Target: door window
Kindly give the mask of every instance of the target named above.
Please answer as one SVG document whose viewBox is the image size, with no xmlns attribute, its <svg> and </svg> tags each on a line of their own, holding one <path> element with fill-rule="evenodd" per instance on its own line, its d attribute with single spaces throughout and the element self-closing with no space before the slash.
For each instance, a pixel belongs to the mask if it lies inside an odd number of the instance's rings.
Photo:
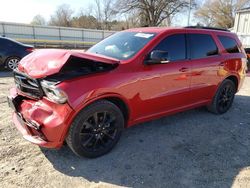
<svg viewBox="0 0 250 188">
<path fill-rule="evenodd" d="M 185 34 L 176 34 L 167 37 L 160 42 L 154 49 L 154 50 L 158 50 L 168 52 L 168 60 L 171 61 L 183 60 L 186 59 L 186 43 Z"/>
<path fill-rule="evenodd" d="M 211 56 L 218 55 L 218 48 L 211 35 L 207 34 L 188 34 L 189 46 L 190 51 L 191 49 L 191 59 L 195 59 L 204 58 Z"/>
</svg>

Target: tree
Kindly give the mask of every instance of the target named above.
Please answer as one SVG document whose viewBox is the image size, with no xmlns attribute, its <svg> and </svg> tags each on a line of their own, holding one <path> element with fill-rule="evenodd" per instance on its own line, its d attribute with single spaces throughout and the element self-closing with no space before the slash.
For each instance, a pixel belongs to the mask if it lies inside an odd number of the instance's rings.
<svg viewBox="0 0 250 188">
<path fill-rule="evenodd" d="M 105 29 L 110 30 L 113 22 L 112 23 L 112 18 L 116 13 L 117 12 L 113 10 L 113 6 L 115 5 L 115 0 L 95 0 L 95 16 L 98 22 L 97 29 Z"/>
<path fill-rule="evenodd" d="M 143 27 L 143 25 L 148 26 L 157 26 L 161 24 L 164 20 L 168 20 L 172 16 L 179 12 L 188 6 L 188 2 L 185 0 L 128 0 L 126 1 L 122 0 L 118 0 L 117 5 L 118 9 L 123 13 L 129 13 L 132 11 L 136 11 L 138 14 L 140 18 L 140 22 Z"/>
<path fill-rule="evenodd" d="M 102 29 L 102 16 L 101 1 L 99 0 L 95 0 L 95 6 L 96 4 L 95 8 L 96 6 L 95 11 L 95 17 L 97 20 L 97 29 Z"/>
<path fill-rule="evenodd" d="M 104 25 L 104 29 L 106 29 L 110 30 L 113 22 L 112 21 L 112 17 L 115 13 L 114 9 L 113 11 L 114 1 L 112 0 L 103 0 L 103 11 L 104 17 L 103 21 Z"/>
<path fill-rule="evenodd" d="M 140 22 L 139 13 L 136 11 L 132 11 L 134 12 L 130 12 L 130 14 L 124 14 L 125 21 L 126 25 L 124 26 L 127 26 L 123 28 L 125 29 L 126 27 L 128 29 L 134 27 L 140 27 L 141 23 Z"/>
<path fill-rule="evenodd" d="M 206 0 L 198 9 L 195 13 L 195 17 L 200 21 L 200 23 L 205 25 L 206 26 L 218 27 L 225 28 L 229 28 L 233 27 L 234 23 L 234 19 L 236 11 L 246 6 L 250 5 L 250 4 L 249 0 Z"/>
<path fill-rule="evenodd" d="M 92 29 L 96 29 L 97 23 L 97 19 L 91 15 L 86 15 L 82 14 L 77 17 L 73 17 L 72 22 L 71 20 L 72 27 L 85 28 Z"/>
<path fill-rule="evenodd" d="M 38 14 L 39 15 L 34 16 L 34 17 L 31 23 L 33 25 L 46 25 L 46 21 L 45 18 Z"/>
<path fill-rule="evenodd" d="M 71 23 L 73 12 L 73 11 L 70 7 L 70 6 L 66 4 L 63 4 L 59 6 L 56 11 L 54 15 L 52 15 L 50 21 L 49 20 L 49 25 L 58 26 L 71 27 L 72 24 Z"/>
</svg>

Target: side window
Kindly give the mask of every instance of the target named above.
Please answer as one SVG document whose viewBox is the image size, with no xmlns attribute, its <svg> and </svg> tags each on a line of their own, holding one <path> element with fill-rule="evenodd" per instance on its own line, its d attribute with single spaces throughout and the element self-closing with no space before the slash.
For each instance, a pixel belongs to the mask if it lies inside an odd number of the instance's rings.
<svg viewBox="0 0 250 188">
<path fill-rule="evenodd" d="M 191 59 L 195 59 L 204 58 L 211 56 L 218 55 L 218 48 L 211 35 L 207 34 L 188 34 L 188 38 L 191 52 Z"/>
<path fill-rule="evenodd" d="M 225 36 L 218 36 L 219 39 L 225 49 L 228 53 L 239 53 L 240 51 L 237 45 L 237 42 L 233 39 L 229 37 Z"/>
<path fill-rule="evenodd" d="M 186 58 L 186 45 L 185 34 L 176 34 L 167 37 L 160 42 L 154 49 L 155 50 L 159 50 L 168 52 L 168 57 L 170 61 L 174 61 L 187 59 Z"/>
</svg>

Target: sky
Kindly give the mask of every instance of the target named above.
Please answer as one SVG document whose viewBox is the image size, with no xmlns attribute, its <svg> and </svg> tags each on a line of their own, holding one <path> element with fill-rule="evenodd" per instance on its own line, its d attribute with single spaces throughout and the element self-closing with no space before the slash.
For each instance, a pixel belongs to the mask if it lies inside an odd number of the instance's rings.
<svg viewBox="0 0 250 188">
<path fill-rule="evenodd" d="M 60 4 L 69 4 L 74 11 L 78 12 L 80 8 L 89 7 L 89 5 L 93 0 L 61 0 L 0 0 L 1 4 L 0 9 L 0 21 L 10 22 L 25 23 L 30 23 L 32 20 L 34 16 L 39 14 L 41 15 L 48 21 L 50 17 Z"/>
<path fill-rule="evenodd" d="M 92 5 L 94 0 L 42 0 L 0 0 L 1 4 L 0 9 L 0 21 L 10 22 L 23 23 L 30 23 L 32 20 L 34 16 L 39 14 L 41 15 L 48 21 L 59 5 L 64 4 L 69 4 L 70 6 L 74 11 L 76 14 L 82 8 L 88 9 L 91 3 Z M 182 15 L 177 17 L 174 24 L 179 23 L 176 25 L 186 25 L 187 21 L 187 15 Z"/>
</svg>

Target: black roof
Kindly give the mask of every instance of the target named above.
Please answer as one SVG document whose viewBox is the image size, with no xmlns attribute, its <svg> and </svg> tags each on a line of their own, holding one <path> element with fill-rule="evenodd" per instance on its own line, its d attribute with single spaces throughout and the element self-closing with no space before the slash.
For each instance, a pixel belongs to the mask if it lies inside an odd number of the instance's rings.
<svg viewBox="0 0 250 188">
<path fill-rule="evenodd" d="M 211 27 L 197 26 L 187 26 L 184 28 L 190 28 L 199 29 L 203 29 L 216 30 L 230 32 L 230 30 L 223 28 Z"/>
</svg>

